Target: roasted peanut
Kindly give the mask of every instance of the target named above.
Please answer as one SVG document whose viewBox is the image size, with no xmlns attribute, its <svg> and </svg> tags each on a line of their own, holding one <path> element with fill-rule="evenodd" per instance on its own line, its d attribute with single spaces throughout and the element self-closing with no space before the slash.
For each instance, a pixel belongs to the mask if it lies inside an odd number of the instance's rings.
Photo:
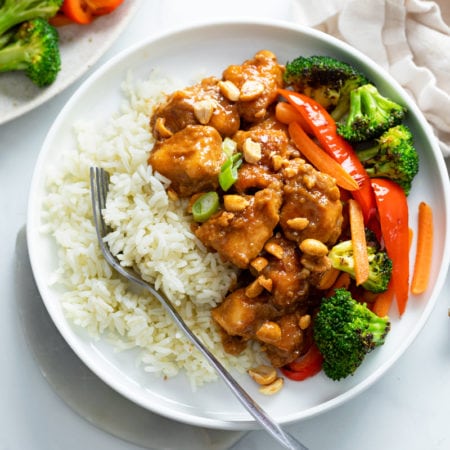
<svg viewBox="0 0 450 450">
<path fill-rule="evenodd" d="M 279 341 L 281 338 L 281 330 L 280 326 L 276 323 L 271 321 L 265 321 L 259 328 L 256 332 L 257 338 L 262 341 L 270 344 Z"/>
<path fill-rule="evenodd" d="M 284 382 L 283 378 L 278 377 L 274 382 L 273 382 L 267 385 L 263 386 L 259 389 L 259 392 L 265 395 L 272 395 L 278 392 L 283 388 Z"/>
<path fill-rule="evenodd" d="M 287 220 L 287 222 L 286 222 L 289 227 L 296 231 L 301 231 L 305 229 L 309 224 L 309 220 L 307 218 L 301 217 L 297 217 Z"/>
<path fill-rule="evenodd" d="M 258 257 L 256 258 L 250 262 L 250 266 L 254 268 L 257 272 L 261 272 L 268 264 L 268 260 L 266 258 L 262 257 Z"/>
<path fill-rule="evenodd" d="M 239 100 L 243 101 L 251 101 L 255 99 L 264 92 L 264 85 L 258 81 L 248 80 L 244 82 L 241 88 Z"/>
<path fill-rule="evenodd" d="M 316 239 L 310 238 L 306 238 L 308 239 L 303 240 L 299 245 L 300 250 L 305 253 L 312 256 L 322 257 L 328 254 L 328 248 L 325 244 L 320 241 Z"/>
<path fill-rule="evenodd" d="M 264 249 L 269 253 L 276 257 L 278 259 L 282 259 L 284 252 L 283 248 L 278 244 L 270 241 L 265 244 Z"/>
<path fill-rule="evenodd" d="M 261 385 L 267 385 L 273 383 L 277 378 L 277 373 L 276 369 L 271 366 L 265 365 L 260 365 L 250 369 L 249 368 L 248 373 L 255 382 Z"/>
<path fill-rule="evenodd" d="M 258 142 L 253 141 L 251 138 L 247 138 L 244 142 L 242 148 L 245 161 L 251 164 L 254 164 L 260 161 L 262 155 L 261 150 L 261 144 Z"/>
<path fill-rule="evenodd" d="M 225 210 L 233 212 L 237 212 L 242 211 L 249 205 L 249 201 L 244 197 L 240 195 L 239 195 L 229 194 L 231 195 L 226 195 L 223 197 Z"/>
<path fill-rule="evenodd" d="M 221 93 L 225 97 L 229 100 L 235 102 L 239 100 L 240 95 L 240 91 L 238 87 L 232 82 L 227 80 L 228 81 L 219 81 L 218 85 Z"/>
<path fill-rule="evenodd" d="M 210 120 L 212 116 L 215 106 L 212 100 L 205 99 L 195 103 L 193 108 L 194 110 L 194 114 L 197 119 L 201 124 L 206 125 Z"/>
</svg>

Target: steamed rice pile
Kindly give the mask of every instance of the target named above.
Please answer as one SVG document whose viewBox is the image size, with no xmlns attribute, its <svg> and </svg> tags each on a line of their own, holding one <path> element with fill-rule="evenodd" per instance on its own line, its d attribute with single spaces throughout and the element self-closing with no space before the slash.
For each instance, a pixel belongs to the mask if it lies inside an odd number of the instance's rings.
<svg viewBox="0 0 450 450">
<path fill-rule="evenodd" d="M 75 125 L 77 149 L 71 151 L 62 149 L 61 158 L 53 168 L 49 168 L 48 193 L 45 203 L 45 231 L 52 234 L 57 242 L 59 266 L 52 281 L 63 288 L 61 299 L 66 317 L 77 326 L 87 330 L 92 337 L 106 339 L 118 350 L 139 349 L 138 362 L 146 371 L 169 377 L 177 375 L 183 368 L 193 387 L 215 379 L 217 375 L 196 349 L 189 343 L 157 301 L 146 293 L 138 292 L 115 274 L 104 260 L 99 249 L 92 220 L 89 181 L 89 167 L 95 165 L 103 167 L 111 174 L 111 183 L 104 217 L 114 230 L 107 239 L 112 251 L 119 255 L 123 264 L 136 267 L 146 279 L 162 290 L 175 305 L 186 322 L 220 360 L 229 368 L 234 367 L 242 371 L 261 362 L 258 353 L 249 348 L 237 358 L 224 353 L 219 335 L 210 316 L 210 309 L 220 301 L 236 278 L 234 269 L 221 261 L 217 254 L 209 253 L 190 231 L 191 218 L 186 214 L 186 205 L 181 201 L 170 200 L 166 194 L 167 180 L 152 171 L 147 162 L 153 141 L 149 128 L 149 118 L 154 104 L 161 100 L 161 93 L 181 87 L 153 74 L 148 81 L 134 82 L 129 76 L 123 85 L 124 101 L 119 111 L 102 123 L 80 122 Z"/>
</svg>

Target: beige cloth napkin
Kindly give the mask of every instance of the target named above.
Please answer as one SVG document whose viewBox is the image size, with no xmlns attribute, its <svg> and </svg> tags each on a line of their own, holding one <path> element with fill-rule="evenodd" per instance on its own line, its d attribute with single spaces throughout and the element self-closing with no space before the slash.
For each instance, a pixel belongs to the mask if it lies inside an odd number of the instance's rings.
<svg viewBox="0 0 450 450">
<path fill-rule="evenodd" d="M 405 89 L 414 99 L 434 130 L 440 144 L 444 156 L 450 157 L 450 27 L 450 0 L 429 1 L 415 0 L 293 0 L 293 20 L 303 25 L 313 27 L 339 38 L 361 51 L 388 71 Z"/>
</svg>

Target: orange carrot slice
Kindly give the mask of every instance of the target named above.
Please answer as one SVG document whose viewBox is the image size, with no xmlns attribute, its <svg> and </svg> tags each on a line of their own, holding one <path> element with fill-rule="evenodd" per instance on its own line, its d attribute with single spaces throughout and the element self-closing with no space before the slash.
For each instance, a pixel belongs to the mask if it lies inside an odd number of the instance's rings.
<svg viewBox="0 0 450 450">
<path fill-rule="evenodd" d="M 308 134 L 312 134 L 312 130 L 311 130 L 309 125 L 302 115 L 296 110 L 294 106 L 286 102 L 278 102 L 276 106 L 275 112 L 275 116 L 277 120 L 284 124 L 289 124 L 292 122 L 298 122 L 303 129 Z"/>
<path fill-rule="evenodd" d="M 367 247 L 365 232 L 364 219 L 361 207 L 356 200 L 351 199 L 348 201 L 349 211 L 349 218 L 354 261 L 355 269 L 355 280 L 357 285 L 363 284 L 369 278 L 369 267 Z"/>
<path fill-rule="evenodd" d="M 380 317 L 384 317 L 388 315 L 394 296 L 394 290 L 391 283 L 386 291 L 379 294 L 376 299 L 373 306 L 372 311 Z"/>
<path fill-rule="evenodd" d="M 337 162 L 323 150 L 311 139 L 297 122 L 291 122 L 289 125 L 289 130 L 290 136 L 296 146 L 306 159 L 318 170 L 329 175 L 335 179 L 337 185 L 347 190 L 354 191 L 359 189 L 359 185 L 351 175 Z"/>
<path fill-rule="evenodd" d="M 431 206 L 424 202 L 419 203 L 418 221 L 417 244 L 413 276 L 411 284 L 411 292 L 414 294 L 422 294 L 427 289 L 431 267 L 433 242 L 434 235 L 433 226 L 433 216 Z"/>
</svg>

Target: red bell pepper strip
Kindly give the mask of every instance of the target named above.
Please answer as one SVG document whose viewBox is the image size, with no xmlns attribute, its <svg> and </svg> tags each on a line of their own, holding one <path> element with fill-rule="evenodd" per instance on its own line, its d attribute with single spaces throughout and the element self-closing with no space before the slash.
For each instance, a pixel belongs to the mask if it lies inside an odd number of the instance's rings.
<svg viewBox="0 0 450 450">
<path fill-rule="evenodd" d="M 301 114 L 324 150 L 338 162 L 342 165 L 347 172 L 357 181 L 360 189 L 352 192 L 353 197 L 357 200 L 361 207 L 366 225 L 373 223 L 376 215 L 376 204 L 374 195 L 369 176 L 351 145 L 337 133 L 337 129 L 335 121 L 322 105 L 309 97 L 303 94 L 283 89 L 279 89 L 279 93 Z"/>
<path fill-rule="evenodd" d="M 314 375 L 321 371 L 323 362 L 323 357 L 314 343 L 313 343 L 307 352 L 303 355 L 280 369 L 283 374 L 288 378 L 295 381 L 301 381 Z"/>
<path fill-rule="evenodd" d="M 387 253 L 391 259 L 393 264 L 392 277 L 391 281 L 393 285 L 399 314 L 402 315 L 405 311 L 408 298 L 410 269 L 409 266 L 409 250 L 410 246 L 408 216 L 408 207 L 406 195 L 401 187 L 396 183 L 390 180 L 381 178 L 373 178 L 371 181 L 375 194 L 382 234 Z"/>
</svg>

